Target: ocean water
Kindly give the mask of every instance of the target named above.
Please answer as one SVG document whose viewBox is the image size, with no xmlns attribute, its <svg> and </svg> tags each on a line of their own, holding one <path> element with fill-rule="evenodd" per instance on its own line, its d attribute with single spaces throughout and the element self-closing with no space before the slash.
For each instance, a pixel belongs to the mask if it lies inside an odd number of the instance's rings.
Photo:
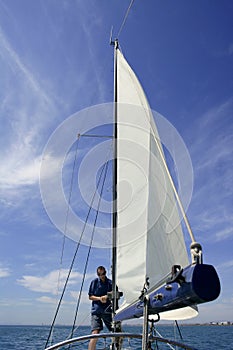
<svg viewBox="0 0 233 350">
<path fill-rule="evenodd" d="M 233 350 L 233 326 L 216 326 L 197 325 L 193 326 L 180 326 L 183 339 L 183 342 L 200 350 Z M 49 327 L 45 326 L 0 326 L 0 350 L 42 350 L 44 349 L 49 331 Z M 157 327 L 157 331 L 164 337 L 181 341 L 178 333 L 173 326 L 161 326 L 163 325 Z M 60 326 L 55 328 L 53 336 L 54 338 L 54 343 L 58 342 L 67 338 L 70 331 L 70 327 L 64 326 Z M 141 349 L 140 340 L 126 340 L 123 347 L 125 350 L 134 349 Z M 141 333 L 142 329 L 138 326 L 126 326 L 122 329 L 126 332 L 137 333 Z M 79 336 L 89 334 L 90 328 L 86 326 L 82 327 L 79 327 L 74 336 Z M 79 349 L 83 350 L 88 348 L 88 342 L 74 345 L 70 349 Z M 108 349 L 109 340 L 106 345 L 103 340 L 99 340 L 97 344 L 97 349 Z M 152 349 L 171 349 L 167 345 L 158 343 L 152 345 Z M 69 349 L 64 347 L 61 349 Z"/>
</svg>

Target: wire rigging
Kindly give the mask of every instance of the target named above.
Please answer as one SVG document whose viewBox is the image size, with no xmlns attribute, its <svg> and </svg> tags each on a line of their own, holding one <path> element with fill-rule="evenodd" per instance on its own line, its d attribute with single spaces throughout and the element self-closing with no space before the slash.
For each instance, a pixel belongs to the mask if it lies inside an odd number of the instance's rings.
<svg viewBox="0 0 233 350">
<path fill-rule="evenodd" d="M 74 179 L 75 167 L 76 167 L 78 151 L 80 136 L 81 135 L 78 135 L 78 139 L 76 143 L 75 156 L 73 164 L 71 179 L 69 193 L 68 202 L 65 220 L 62 247 L 60 262 L 60 266 L 58 278 L 57 289 L 57 296 L 59 291 L 60 285 L 60 280 L 61 272 L 63 261 L 64 252 L 65 248 L 65 244 L 67 229 L 68 220 L 70 209 L 71 198 L 73 189 Z"/>
<path fill-rule="evenodd" d="M 123 20 L 120 28 L 118 32 L 117 38 L 119 38 L 120 35 L 123 29 L 123 27 L 124 27 L 130 11 L 133 5 L 134 1 L 135 0 L 131 0 L 130 4 L 127 10 Z"/>
<path fill-rule="evenodd" d="M 90 242 L 88 252 L 84 269 L 82 281 L 77 303 L 74 320 L 71 333 L 70 336 L 70 338 L 72 338 L 75 330 L 76 321 L 80 304 L 81 300 L 81 297 L 83 289 L 85 279 L 88 265 L 90 254 L 92 247 L 97 220 L 99 213 L 100 206 L 105 183 L 107 175 L 108 169 L 109 161 L 107 161 L 104 166 L 103 182 L 101 188 L 100 195 L 98 200 L 98 204 L 95 217 L 92 233 Z"/>
<path fill-rule="evenodd" d="M 74 177 L 75 169 L 77 161 L 78 148 L 79 146 L 80 135 L 78 135 L 78 139 L 76 143 L 75 156 L 73 164 L 71 179 L 69 193 L 68 201 L 67 205 L 67 209 L 65 218 L 64 231 L 62 243 L 61 255 L 60 260 L 60 265 L 57 282 L 57 290 L 56 294 L 57 296 L 58 304 L 60 307 L 60 303 L 58 298 L 59 288 L 60 288 L 61 272 L 62 268 L 65 245 L 67 229 L 68 220 L 70 208 L 71 199 L 74 181 Z M 51 326 L 49 335 L 45 347 L 48 345 L 50 338 L 52 343 L 52 341 L 54 328 L 55 318 L 56 320 L 56 316 L 55 314 L 54 322 Z"/>
<path fill-rule="evenodd" d="M 52 335 L 54 327 L 58 314 L 67 286 L 74 264 L 81 243 L 89 218 L 98 189 L 99 188 L 104 171 L 109 160 L 109 153 L 106 158 L 105 165 L 101 170 L 98 180 L 96 188 L 91 200 L 91 202 L 88 210 L 80 237 L 78 242 L 77 243 L 75 251 L 69 270 L 64 286 L 62 291 L 61 296 L 56 309 L 53 321 L 51 325 L 48 337 L 45 345 L 45 349 L 47 347 Z M 74 178 L 72 173 L 72 177 L 71 182 L 73 183 Z M 77 160 L 77 155 L 75 155 L 75 163 Z M 67 228 L 67 220 L 65 224 L 66 230 Z M 73 172 L 74 172 L 75 166 L 74 164 L 73 168 Z M 70 202 L 71 197 L 71 193 L 69 199 Z M 70 203 L 68 203 L 69 208 L 70 207 Z M 67 210 L 67 215 L 69 211 L 70 210 Z M 76 148 L 77 152 L 78 148 Z M 106 175 L 105 177 L 104 179 L 106 179 Z M 101 200 L 101 195 L 100 198 Z M 105 184 L 105 180 L 104 181 Z"/>
</svg>

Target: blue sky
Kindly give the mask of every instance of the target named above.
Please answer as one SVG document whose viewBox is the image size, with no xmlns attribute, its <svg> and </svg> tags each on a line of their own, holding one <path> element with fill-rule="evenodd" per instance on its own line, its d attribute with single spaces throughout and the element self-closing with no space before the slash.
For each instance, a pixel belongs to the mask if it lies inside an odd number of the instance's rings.
<svg viewBox="0 0 233 350">
<path fill-rule="evenodd" d="M 87 107 L 113 101 L 113 51 L 109 44 L 110 28 L 117 34 L 130 1 L 104 0 L 98 1 L 84 0 L 0 1 L 0 119 L 1 186 L 0 269 L 0 324 L 48 324 L 52 321 L 56 300 L 58 270 L 61 269 L 61 282 L 65 277 L 75 246 L 72 240 L 66 240 L 62 267 L 60 263 L 63 236 L 50 220 L 42 203 L 39 182 L 40 166 L 44 147 L 55 129 L 70 116 Z M 203 245 L 204 261 L 215 265 L 221 279 L 222 291 L 217 301 L 201 306 L 197 321 L 233 320 L 233 301 L 232 284 L 233 262 L 233 215 L 233 177 L 232 173 L 233 123 L 232 113 L 233 107 L 233 29 L 232 25 L 233 5 L 231 0 L 165 1 L 151 0 L 135 1 L 119 39 L 124 54 L 137 74 L 147 94 L 151 107 L 167 118 L 177 130 L 185 142 L 192 160 L 194 180 L 192 199 L 187 214 L 196 237 Z M 72 275 L 67 298 L 64 303 L 64 317 L 61 322 L 72 323 L 72 310 L 80 283 L 87 247 L 83 246 Z M 87 272 L 87 283 L 84 287 L 86 292 L 91 278 L 95 275 L 95 266 L 103 263 L 110 269 L 110 252 L 94 249 Z M 88 323 L 90 304 L 84 291 L 81 322 Z"/>
</svg>

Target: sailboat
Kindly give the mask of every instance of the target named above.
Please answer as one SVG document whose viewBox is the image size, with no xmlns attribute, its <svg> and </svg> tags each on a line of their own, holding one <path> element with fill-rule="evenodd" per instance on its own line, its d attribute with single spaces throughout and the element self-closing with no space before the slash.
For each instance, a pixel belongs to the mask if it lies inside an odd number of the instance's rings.
<svg viewBox="0 0 233 350">
<path fill-rule="evenodd" d="M 195 239 L 168 167 L 161 140 L 148 102 L 143 89 L 136 75 L 120 50 L 118 40 L 111 42 L 114 46 L 114 81 L 113 142 L 114 146 L 113 157 L 113 173 L 112 248 L 112 277 L 113 289 L 109 296 L 112 300 L 113 316 L 113 333 L 93 335 L 69 339 L 51 346 L 47 350 L 57 349 L 62 346 L 94 337 L 111 337 L 112 341 L 111 349 L 121 349 L 120 339 L 127 337 L 136 337 L 142 339 L 142 350 L 151 349 L 151 343 L 154 339 L 188 349 L 192 348 L 170 340 L 154 337 L 148 331 L 149 322 L 155 322 L 162 318 L 176 320 L 194 317 L 198 312 L 197 305 L 215 300 L 220 295 L 220 284 L 218 276 L 214 267 L 203 262 L 202 247 Z M 143 329 L 142 334 L 126 334 L 121 331 L 121 322 L 136 318 L 143 318 Z M 190 261 L 184 237 L 184 224 L 190 236 Z M 119 305 L 119 299 L 123 292 L 123 302 Z"/>
</svg>

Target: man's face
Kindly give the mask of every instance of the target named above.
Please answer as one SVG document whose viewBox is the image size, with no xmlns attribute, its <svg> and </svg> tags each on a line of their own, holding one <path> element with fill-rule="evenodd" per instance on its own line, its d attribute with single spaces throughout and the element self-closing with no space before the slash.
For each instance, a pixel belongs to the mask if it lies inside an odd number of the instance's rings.
<svg viewBox="0 0 233 350">
<path fill-rule="evenodd" d="M 97 272 L 97 273 L 99 277 L 102 281 L 105 281 L 106 275 L 106 271 L 103 269 L 99 269 Z"/>
</svg>

